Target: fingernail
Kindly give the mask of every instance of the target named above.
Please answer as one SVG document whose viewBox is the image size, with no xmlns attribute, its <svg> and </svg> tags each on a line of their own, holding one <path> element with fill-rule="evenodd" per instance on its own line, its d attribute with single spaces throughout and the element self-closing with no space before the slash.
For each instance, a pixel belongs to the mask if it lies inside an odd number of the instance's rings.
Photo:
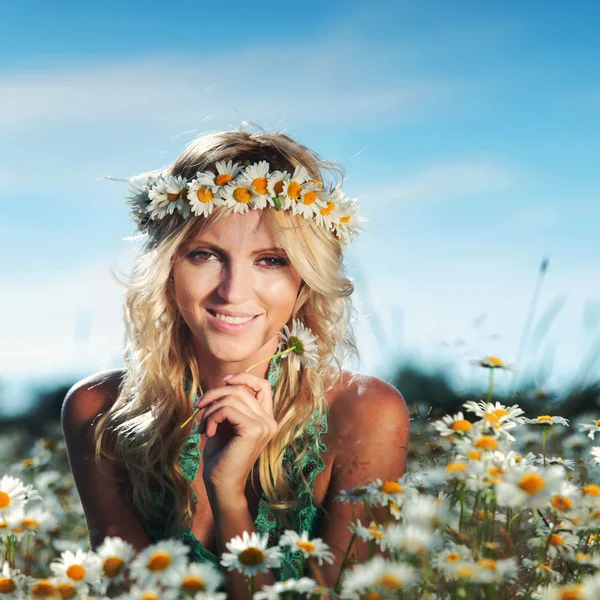
<svg viewBox="0 0 600 600">
<path fill-rule="evenodd" d="M 233 374 L 229 374 L 231 375 L 228 375 L 224 377 L 223 376 L 223 380 L 225 380 L 225 381 L 231 378 L 232 376 L 233 378 Z"/>
<path fill-rule="evenodd" d="M 196 400 L 194 404 L 194 407 L 198 407 L 197 406 L 201 400 L 203 396 L 202 394 L 201 396 L 199 396 Z"/>
</svg>

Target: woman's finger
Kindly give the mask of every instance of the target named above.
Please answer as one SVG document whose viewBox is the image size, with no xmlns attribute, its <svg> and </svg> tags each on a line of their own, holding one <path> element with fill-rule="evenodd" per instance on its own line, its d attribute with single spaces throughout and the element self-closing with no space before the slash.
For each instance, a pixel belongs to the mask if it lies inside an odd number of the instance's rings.
<svg viewBox="0 0 600 600">
<path fill-rule="evenodd" d="M 256 419 L 239 410 L 239 406 L 225 405 L 220 405 L 214 409 L 212 413 L 206 418 L 206 431 L 205 435 L 209 438 L 215 435 L 218 425 L 226 421 L 232 424 L 242 437 L 248 436 L 261 439 L 268 436 L 269 430 L 265 422 Z"/>
<path fill-rule="evenodd" d="M 273 431 L 274 419 L 263 410 L 253 397 L 253 405 L 246 399 L 241 399 L 233 395 L 228 395 L 210 404 L 203 412 L 200 419 L 197 432 L 202 433 L 206 430 L 206 424 L 211 415 L 224 406 L 231 406 L 241 413 L 254 420 L 265 423 L 265 431 Z M 246 394 L 251 395 L 247 391 Z"/>
<path fill-rule="evenodd" d="M 254 392 L 259 403 L 270 415 L 273 415 L 273 402 L 271 385 L 268 380 L 249 373 L 241 372 L 228 377 L 226 381 L 227 385 L 237 385 L 242 384 L 248 387 Z"/>
</svg>

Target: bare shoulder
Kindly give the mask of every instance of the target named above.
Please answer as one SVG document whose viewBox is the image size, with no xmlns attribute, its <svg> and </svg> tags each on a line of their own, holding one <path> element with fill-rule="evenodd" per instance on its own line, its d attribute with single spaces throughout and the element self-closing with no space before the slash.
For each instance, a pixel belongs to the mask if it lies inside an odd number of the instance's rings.
<svg viewBox="0 0 600 600">
<path fill-rule="evenodd" d="M 91 424 L 97 415 L 108 410 L 117 399 L 120 387 L 125 371 L 121 369 L 115 369 L 97 373 L 85 378 L 74 384 L 68 392 L 62 406 L 62 416 L 63 428 L 79 427 Z"/>
<path fill-rule="evenodd" d="M 350 439 L 357 440 L 363 440 L 379 432 L 403 437 L 407 436 L 410 425 L 408 409 L 404 398 L 400 391 L 392 385 L 374 376 L 344 371 L 340 382 L 330 400 L 330 420 L 332 432 L 337 442 L 344 444 Z"/>
</svg>

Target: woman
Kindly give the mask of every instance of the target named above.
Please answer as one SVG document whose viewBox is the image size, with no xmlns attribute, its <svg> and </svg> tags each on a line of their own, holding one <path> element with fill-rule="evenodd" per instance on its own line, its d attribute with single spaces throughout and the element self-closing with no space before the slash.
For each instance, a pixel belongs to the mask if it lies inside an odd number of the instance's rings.
<svg viewBox="0 0 600 600">
<path fill-rule="evenodd" d="M 396 480 L 405 473 L 409 423 L 405 402 L 396 389 L 379 379 L 343 371 L 343 361 L 357 351 L 351 326 L 353 281 L 347 277 L 342 253 L 360 228 L 356 201 L 349 201 L 334 180 L 327 185 L 322 176 L 340 172 L 286 134 L 225 131 L 196 138 L 169 168 L 146 176 L 129 201 L 137 228 L 148 237 L 135 263 L 125 302 L 125 321 L 129 338 L 125 369 L 97 374 L 74 385 L 64 401 L 63 425 L 71 467 L 86 516 L 92 549 L 108 535 L 120 536 L 139 550 L 158 539 L 177 536 L 189 543 L 193 560 L 217 563 L 227 541 L 245 531 L 269 532 L 270 546 L 287 527 L 322 538 L 334 553 L 335 563 L 322 568 L 327 585 L 333 586 L 351 535 L 347 527 L 352 520 L 370 521 L 369 515 L 355 505 L 334 501 L 342 490 L 380 480 Z M 280 569 L 256 576 L 255 587 L 298 575 L 298 553 L 287 555 Z M 232 597 L 243 598 L 249 593 L 240 573 L 226 572 L 226 585 Z M 271 359 L 296 332 L 310 347 L 304 357 L 295 351 Z M 368 547 L 359 541 L 355 558 L 365 561 Z M 195 402 L 200 410 L 198 420 L 193 419 Z M 375 514 L 383 520 L 385 507 Z"/>
</svg>

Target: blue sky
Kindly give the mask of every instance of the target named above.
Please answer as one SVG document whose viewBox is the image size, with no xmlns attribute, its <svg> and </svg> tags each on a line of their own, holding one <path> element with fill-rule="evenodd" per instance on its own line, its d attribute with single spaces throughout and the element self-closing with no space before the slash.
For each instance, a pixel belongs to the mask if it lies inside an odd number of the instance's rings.
<svg viewBox="0 0 600 600">
<path fill-rule="evenodd" d="M 122 178 L 170 163 L 194 135 L 214 129 L 237 128 L 246 119 L 269 129 L 283 129 L 327 158 L 341 161 L 347 168 L 346 193 L 358 197 L 369 229 L 347 255 L 350 273 L 357 278 L 358 335 L 363 361 L 358 370 L 385 377 L 393 359 L 446 368 L 460 387 L 483 382 L 485 375 L 466 365 L 465 357 L 494 353 L 513 363 L 541 259 L 547 255 L 551 261 L 541 292 L 538 315 L 554 304 L 561 307 L 549 333 L 520 366 L 525 371 L 545 365 L 550 375 L 539 384 L 552 389 L 570 380 L 600 334 L 600 177 L 597 162 L 600 151 L 600 93 L 598 23 L 600 10 L 594 2 L 453 2 L 307 2 L 300 5 L 225 3 L 210 7 L 191 2 L 165 3 L 158 10 L 136 2 L 84 6 L 67 2 L 51 7 L 41 2 L 7 3 L 0 42 L 0 262 L 3 280 L 0 379 L 14 406 L 21 405 L 31 384 L 69 379 L 121 364 L 120 288 L 110 279 L 110 267 L 128 268 L 134 243 L 122 240 L 133 233 L 123 201 L 127 186 L 102 179 L 103 174 Z M 381 344 L 378 322 L 390 339 Z"/>
</svg>

